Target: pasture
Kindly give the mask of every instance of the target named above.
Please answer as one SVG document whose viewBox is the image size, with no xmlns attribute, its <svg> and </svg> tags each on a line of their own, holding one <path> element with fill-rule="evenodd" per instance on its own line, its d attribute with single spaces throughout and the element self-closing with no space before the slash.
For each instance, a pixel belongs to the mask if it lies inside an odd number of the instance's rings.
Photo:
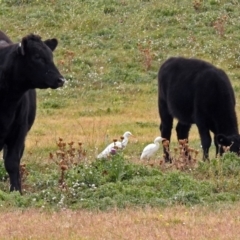
<svg viewBox="0 0 240 240">
<path fill-rule="evenodd" d="M 0 239 L 26 239 L 31 237 L 35 239 L 58 239 L 62 237 L 71 239 L 104 239 L 130 239 L 126 236 L 139 236 L 135 239 L 156 239 L 164 231 L 166 239 L 181 239 L 179 233 L 186 233 L 191 239 L 233 239 L 240 235 L 238 227 L 240 219 L 234 213 L 239 212 L 240 188 L 240 159 L 233 154 L 226 153 L 222 159 L 215 159 L 214 155 L 215 149 L 213 144 L 210 151 L 210 163 L 201 161 L 201 150 L 199 136 L 195 125 L 190 130 L 189 146 L 200 153 L 196 156 L 196 164 L 178 169 L 160 164 L 163 152 L 161 147 L 150 163 L 140 161 L 140 155 L 144 147 L 160 135 L 157 102 L 157 73 L 161 64 L 171 56 L 193 57 L 203 59 L 224 70 L 228 75 L 235 91 L 238 124 L 240 120 L 240 84 L 239 18 L 240 4 L 234 0 L 181 0 L 136 0 L 81 0 L 66 1 L 58 0 L 47 1 L 39 0 L 0 0 L 0 29 L 16 42 L 29 33 L 39 34 L 43 39 L 57 38 L 59 43 L 54 55 L 55 64 L 67 81 L 63 88 L 55 90 L 37 90 L 37 100 L 38 106 L 35 122 L 26 140 L 26 148 L 22 160 L 23 196 L 16 192 L 9 194 L 9 181 L 1 160 L 0 167 L 0 211 L 6 225 L 2 226 Z M 130 131 L 134 136 L 130 137 L 126 149 L 107 161 L 95 161 L 97 154 L 115 138 L 119 140 L 124 131 Z M 83 228 L 78 233 L 73 222 L 66 223 L 72 216 L 84 219 Z M 34 235 L 35 227 L 40 223 L 40 230 L 46 220 L 51 225 L 54 221 L 55 227 L 45 228 L 43 235 Z M 24 231 L 11 228 L 7 223 L 10 219 L 16 224 L 25 223 L 29 228 Z M 178 159 L 176 135 L 173 128 L 171 147 L 172 153 Z M 112 223 L 119 227 L 119 232 L 110 232 L 108 218 L 114 219 Z M 164 226 L 162 231 L 148 235 L 149 229 L 158 227 L 158 225 Z M 215 229 L 224 226 L 226 232 L 231 233 L 228 238 Z M 97 226 L 99 235 L 93 235 L 93 225 L 89 226 L 89 222 Z M 57 229 L 63 227 L 65 235 L 57 235 Z M 125 222 L 132 227 L 125 236 Z M 223 215 L 227 217 L 220 223 L 218 219 Z M 30 216 L 39 221 L 30 221 Z M 206 221 L 210 226 L 206 232 Z"/>
</svg>

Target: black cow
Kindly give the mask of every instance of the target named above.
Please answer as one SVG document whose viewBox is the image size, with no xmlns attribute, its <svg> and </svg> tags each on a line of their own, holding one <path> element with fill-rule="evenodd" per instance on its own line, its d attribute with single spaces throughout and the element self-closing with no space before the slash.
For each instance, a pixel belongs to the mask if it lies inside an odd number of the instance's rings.
<svg viewBox="0 0 240 240">
<path fill-rule="evenodd" d="M 228 77 L 224 71 L 207 62 L 196 59 L 188 59 L 180 57 L 175 58 L 173 57 L 164 62 L 159 71 L 158 76 L 158 98 L 159 112 L 161 120 L 160 129 L 162 137 L 170 140 L 173 122 L 173 118 L 178 119 L 176 130 L 178 139 L 188 139 L 189 131 L 192 123 L 197 125 L 201 140 L 201 144 L 203 149 L 203 160 L 208 159 L 208 154 L 211 142 L 210 130 L 214 135 L 214 141 L 216 148 L 216 155 L 219 151 L 219 145 L 231 146 L 230 150 L 238 153 L 240 144 L 238 132 L 238 125 L 235 110 L 235 99 L 234 92 Z M 167 162 L 169 159 L 169 154 L 165 151 Z M 222 154 L 222 148 L 220 148 L 220 154 Z"/>
<path fill-rule="evenodd" d="M 16 190 L 21 192 L 21 179 L 19 170 L 20 164 L 20 160 L 23 154 L 25 139 L 27 134 L 34 122 L 36 110 L 36 93 L 35 88 L 45 89 L 50 88 L 55 89 L 64 85 L 65 80 L 56 67 L 53 61 L 53 56 L 52 52 L 56 47 L 58 43 L 56 39 L 49 39 L 43 42 L 40 37 L 32 34 L 22 38 L 20 43 L 13 44 L 11 40 L 2 32 L 0 32 L 0 152 L 3 148 L 3 157 L 6 170 L 8 172 L 10 179 L 10 191 Z"/>
</svg>

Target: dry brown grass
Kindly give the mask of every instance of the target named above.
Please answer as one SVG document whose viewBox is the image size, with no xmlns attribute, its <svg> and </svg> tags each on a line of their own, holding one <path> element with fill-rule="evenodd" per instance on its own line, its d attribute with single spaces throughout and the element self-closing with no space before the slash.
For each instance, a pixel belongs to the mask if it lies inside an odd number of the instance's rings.
<svg viewBox="0 0 240 240">
<path fill-rule="evenodd" d="M 153 141 L 160 134 L 159 127 L 160 123 L 157 106 L 157 93 L 153 98 L 153 94 L 148 94 L 151 90 L 151 86 L 144 86 L 139 93 L 128 93 L 126 94 L 129 99 L 125 100 L 123 98 L 122 103 L 117 106 L 119 112 L 110 114 L 91 116 L 79 116 L 79 112 L 86 112 L 91 110 L 93 113 L 99 109 L 106 109 L 109 104 L 110 109 L 112 103 L 108 103 L 103 97 L 93 104 L 88 102 L 87 99 L 73 101 L 69 103 L 68 108 L 52 110 L 54 113 L 49 115 L 39 112 L 33 127 L 29 133 L 26 142 L 26 153 L 29 151 L 37 151 L 37 149 L 45 149 L 52 146 L 56 148 L 56 142 L 60 136 L 67 142 L 73 141 L 76 142 L 80 141 L 90 154 L 93 159 L 105 146 L 111 142 L 113 138 L 118 138 L 126 131 L 131 131 L 134 136 L 129 139 L 129 144 L 126 150 L 133 158 L 139 159 L 141 152 L 145 145 Z M 198 133 L 196 127 L 192 127 L 191 132 L 190 141 L 199 139 Z M 172 141 L 177 143 L 175 131 L 173 128 Z M 115 95 L 121 99 L 123 93 L 119 94 Z M 39 106 L 41 102 L 41 98 L 39 98 Z M 162 150 L 158 153 L 162 155 Z M 176 121 L 174 121 L 174 126 L 176 125 Z M 147 125 L 143 127 L 140 124 Z"/>
<path fill-rule="evenodd" d="M 158 239 L 165 240 L 173 239 L 184 240 L 189 239 L 207 240 L 211 239 L 226 240 L 240 239 L 240 218 L 239 214 L 240 210 L 240 204 L 221 206 L 219 209 L 215 208 L 197 206 L 192 208 L 180 206 L 162 209 L 153 209 L 149 208 L 143 209 L 137 209 L 115 210 L 108 212 L 96 212 L 63 210 L 59 212 L 49 212 L 37 210 L 29 210 L 5 211 L 0 213 L 0 230 L 1 234 L 0 239 L 68 239 L 111 239 L 152 240 Z"/>
</svg>

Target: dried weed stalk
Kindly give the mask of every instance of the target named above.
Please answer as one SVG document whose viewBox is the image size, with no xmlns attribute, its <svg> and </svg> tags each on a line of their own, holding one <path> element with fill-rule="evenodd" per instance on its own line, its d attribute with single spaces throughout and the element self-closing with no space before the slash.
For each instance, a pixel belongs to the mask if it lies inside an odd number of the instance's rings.
<svg viewBox="0 0 240 240">
<path fill-rule="evenodd" d="M 60 137 L 57 143 L 58 149 L 55 154 L 51 153 L 49 155 L 50 160 L 57 164 L 59 166 L 60 172 L 59 187 L 62 189 L 67 189 L 67 185 L 65 181 L 65 173 L 68 169 L 72 168 L 77 165 L 86 160 L 86 151 L 83 147 L 81 142 L 78 142 L 78 146 L 76 149 L 74 146 L 74 141 L 67 143 L 61 138 Z"/>
<path fill-rule="evenodd" d="M 29 173 L 26 168 L 26 164 L 22 163 L 21 165 L 20 163 L 20 171 L 19 169 L 20 175 L 20 180 L 22 188 L 22 189 L 26 189 L 26 187 L 27 187 L 25 182 L 26 182 L 27 177 L 29 174 Z"/>
<path fill-rule="evenodd" d="M 214 22 L 213 23 L 213 27 L 216 31 L 216 32 L 220 37 L 224 37 L 225 31 L 225 25 L 227 21 L 228 17 L 227 15 L 224 15 L 220 17 Z"/>
<path fill-rule="evenodd" d="M 67 50 L 63 55 L 63 59 L 62 59 L 58 61 L 59 67 L 60 65 L 63 69 L 63 71 L 67 73 L 72 71 L 72 62 L 75 56 L 75 53 L 73 51 Z"/>
<path fill-rule="evenodd" d="M 144 48 L 139 42 L 138 46 L 138 49 L 140 52 L 143 58 L 143 64 L 146 71 L 150 70 L 151 66 L 152 66 L 153 56 L 151 46 L 151 41 L 149 41 L 148 40 L 146 48 L 145 46 Z"/>
<path fill-rule="evenodd" d="M 196 11 L 200 11 L 202 9 L 203 5 L 203 0 L 194 0 L 193 3 L 193 7 Z"/>
<path fill-rule="evenodd" d="M 174 152 L 172 155 L 172 153 L 169 149 L 169 141 L 165 141 L 163 142 L 163 146 L 165 150 L 169 155 L 170 161 L 171 159 L 170 163 L 165 163 L 165 161 L 164 160 L 160 160 L 160 167 L 162 170 L 167 169 L 177 169 L 183 171 L 188 171 L 193 169 L 197 167 L 198 162 L 197 158 L 199 151 L 194 149 L 189 146 L 188 141 L 187 139 L 181 139 L 183 140 L 179 140 L 179 146 L 174 148 Z M 164 157 L 163 155 L 163 159 L 165 159 Z"/>
</svg>

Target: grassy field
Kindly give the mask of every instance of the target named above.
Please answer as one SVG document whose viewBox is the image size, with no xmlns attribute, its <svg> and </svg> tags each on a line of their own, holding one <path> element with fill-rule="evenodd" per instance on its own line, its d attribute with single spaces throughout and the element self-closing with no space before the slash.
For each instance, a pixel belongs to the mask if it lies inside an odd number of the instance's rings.
<svg viewBox="0 0 240 240">
<path fill-rule="evenodd" d="M 23 211 L 18 210 L 2 213 L 0 217 L 1 223 L 0 228 L 1 234 L 0 239 L 44 239 L 48 240 L 57 239 L 68 239 L 72 240 L 79 239 L 83 240 L 98 239 L 103 239 L 110 240 L 114 239 L 133 240 L 145 239 L 152 240 L 160 239 L 165 240 L 175 239 L 184 240 L 188 239 L 191 240 L 197 239 L 206 240 L 212 239 L 227 240 L 239 239 L 240 233 L 239 225 L 240 221 L 239 214 L 240 206 L 238 204 L 234 206 L 221 206 L 218 210 L 217 206 L 209 210 L 209 208 L 196 206 L 191 208 L 187 208 L 183 206 L 175 206 L 170 208 L 158 209 L 149 208 L 141 209 L 127 209 L 123 211 L 113 210 L 110 212 L 96 212 L 63 210 L 59 212 L 46 212 L 30 209 Z"/>
<path fill-rule="evenodd" d="M 237 227 L 240 195 L 240 159 L 232 154 L 227 154 L 221 159 L 214 159 L 214 146 L 211 150 L 211 163 L 202 163 L 200 152 L 197 157 L 197 163 L 179 170 L 175 167 L 159 165 L 162 159 L 162 148 L 150 163 L 140 162 L 139 158 L 143 147 L 160 135 L 157 102 L 157 72 L 162 63 L 170 56 L 184 56 L 204 59 L 225 70 L 231 79 L 237 101 L 236 110 L 240 122 L 240 84 L 239 20 L 240 4 L 235 0 L 99 0 L 73 0 L 69 2 L 61 0 L 0 0 L 0 29 L 16 42 L 29 33 L 39 34 L 44 39 L 56 37 L 60 42 L 54 54 L 56 64 L 68 81 L 63 88 L 56 90 L 38 90 L 38 107 L 36 121 L 26 140 L 26 149 L 22 162 L 26 164 L 23 182 L 25 191 L 23 196 L 8 193 L 8 180 L 1 161 L 0 168 L 0 196 L 1 216 L 21 226 L 28 225 L 29 229 L 12 229 L 8 221 L 1 227 L 2 239 L 26 239 L 31 237 L 35 239 L 80 239 L 105 239 L 130 239 L 144 239 L 157 239 L 159 235 L 164 239 L 204 239 L 236 239 L 240 234 Z M 95 162 L 96 155 L 115 138 L 119 139 L 125 131 L 132 131 L 133 135 L 125 151 L 107 161 Z M 68 162 L 68 169 L 63 171 L 59 166 L 61 159 L 57 157 L 59 138 L 66 143 L 64 161 L 77 161 L 75 165 Z M 201 152 L 199 136 L 196 127 L 192 126 L 189 146 Z M 34 235 L 36 225 L 30 216 L 40 221 L 39 230 L 47 223 L 51 226 L 53 222 L 57 225 L 38 235 Z M 73 222 L 65 223 L 73 216 L 78 224 L 79 219 L 85 219 L 79 230 Z M 178 146 L 174 129 L 170 149 Z M 76 149 L 71 159 L 68 150 L 72 141 Z M 224 225 L 228 236 L 217 230 Z M 118 226 L 118 231 L 112 231 L 111 224 Z M 132 227 L 124 236 L 126 226 Z M 80 158 L 75 155 L 77 150 L 81 151 Z M 93 228 L 96 224 L 98 230 L 93 234 Z M 217 205 L 218 211 L 212 207 Z M 151 228 L 157 230 L 150 233 Z M 79 142 L 83 143 L 80 150 Z M 209 232 L 205 234 L 207 226 Z"/>
<path fill-rule="evenodd" d="M 161 63 L 171 56 L 195 57 L 207 60 L 226 71 L 231 79 L 238 100 L 239 94 L 238 73 L 239 63 L 238 9 L 240 5 L 235 1 L 177 1 L 113 1 L 72 1 L 70 5 L 64 1 L 23 1 L 6 0 L 1 2 L 1 27 L 14 41 L 18 41 L 25 35 L 32 32 L 39 34 L 45 39 L 49 37 L 55 37 L 59 39 L 59 46 L 55 53 L 56 62 L 64 76 L 69 80 L 64 89 L 39 91 L 38 98 L 39 103 L 37 120 L 27 140 L 28 149 L 34 152 L 54 146 L 57 139 L 61 137 L 69 141 L 82 141 L 94 157 L 96 152 L 100 151 L 106 144 L 114 138 L 119 137 L 127 130 L 132 131 L 135 137 L 132 141 L 132 151 L 127 149 L 127 153 L 139 156 L 144 144 L 152 141 L 159 133 L 158 126 L 160 122 L 157 107 L 157 85 L 156 76 Z M 194 126 L 190 138 L 191 142 L 198 148 L 200 147 L 198 134 Z M 177 141 L 174 133 L 172 141 Z"/>
</svg>

